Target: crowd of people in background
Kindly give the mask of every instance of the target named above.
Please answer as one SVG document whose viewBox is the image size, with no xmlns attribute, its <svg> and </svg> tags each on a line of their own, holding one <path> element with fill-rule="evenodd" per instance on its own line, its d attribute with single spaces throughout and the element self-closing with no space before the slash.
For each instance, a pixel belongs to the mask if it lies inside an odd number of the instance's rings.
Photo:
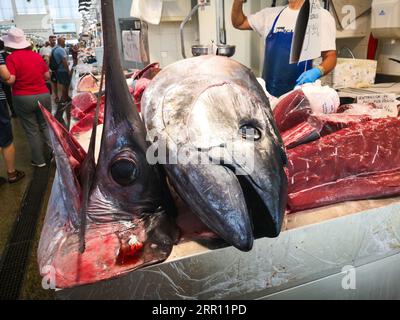
<svg viewBox="0 0 400 320">
<path fill-rule="evenodd" d="M 25 173 L 15 168 L 15 148 L 14 144 L 11 117 L 18 118 L 28 140 L 31 150 L 31 165 L 38 168 L 46 167 L 53 157 L 48 128 L 45 120 L 39 108 L 39 103 L 50 112 L 55 107 L 55 114 L 62 112 L 70 101 L 69 93 L 72 71 L 68 62 L 68 55 L 71 54 L 75 65 L 77 64 L 79 47 L 73 46 L 70 52 L 66 52 L 66 41 L 64 37 L 57 37 L 52 34 L 42 48 L 37 48 L 27 40 L 23 30 L 12 27 L 0 42 L 0 149 L 8 174 L 8 178 L 0 178 L 0 185 L 7 183 L 15 183 L 20 181 L 25 177 Z"/>
</svg>

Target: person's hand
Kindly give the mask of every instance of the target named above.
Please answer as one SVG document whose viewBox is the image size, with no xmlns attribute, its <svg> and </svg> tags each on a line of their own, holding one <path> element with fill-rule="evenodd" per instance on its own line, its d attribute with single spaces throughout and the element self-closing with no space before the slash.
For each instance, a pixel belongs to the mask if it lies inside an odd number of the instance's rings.
<svg viewBox="0 0 400 320">
<path fill-rule="evenodd" d="M 320 69 L 318 68 L 314 68 L 310 70 L 305 72 L 297 79 L 296 86 L 299 86 L 308 83 L 313 83 L 322 77 L 322 73 Z"/>
</svg>

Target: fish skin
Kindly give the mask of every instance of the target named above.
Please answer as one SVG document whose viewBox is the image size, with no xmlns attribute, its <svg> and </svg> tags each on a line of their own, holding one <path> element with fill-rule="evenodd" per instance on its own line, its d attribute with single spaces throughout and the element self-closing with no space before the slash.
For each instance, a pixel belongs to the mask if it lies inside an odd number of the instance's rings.
<svg viewBox="0 0 400 320">
<path fill-rule="evenodd" d="M 42 107 L 42 111 L 49 126 L 58 169 L 49 202 L 47 214 L 39 245 L 38 256 L 39 266 L 43 276 L 50 265 L 55 270 L 56 284 L 58 288 L 67 288 L 113 278 L 149 265 L 161 262 L 168 258 L 179 235 L 175 222 L 175 214 L 170 203 L 170 195 L 165 182 L 156 167 L 149 164 L 146 159 L 147 144 L 146 139 L 146 130 L 129 93 L 119 57 L 112 0 L 102 0 L 102 11 L 104 30 L 104 47 L 108 48 L 104 57 L 113 63 L 105 63 L 106 70 L 105 119 L 99 157 L 95 170 L 88 199 L 87 224 L 85 235 L 86 248 L 83 254 L 79 254 L 80 234 L 80 211 L 82 203 L 82 191 L 83 163 L 87 156 L 77 141 Z"/>
<path fill-rule="evenodd" d="M 230 244 L 243 251 L 251 250 L 255 236 L 277 237 L 281 230 L 287 199 L 287 180 L 284 170 L 287 161 L 281 137 L 275 124 L 268 100 L 263 90 L 250 70 L 232 59 L 216 56 L 203 56 L 178 62 L 167 67 L 160 72 L 146 90 L 142 99 L 143 114 L 149 138 L 156 148 L 161 145 L 166 145 L 165 155 L 169 156 L 175 154 L 181 147 L 189 145 L 193 147 L 188 153 L 189 157 L 197 158 L 205 153 L 215 161 L 217 165 L 200 165 L 172 162 L 162 163 L 173 185 L 181 197 L 201 220 L 213 231 Z M 257 127 L 262 134 L 262 139 L 253 143 L 237 139 L 240 127 L 244 124 L 250 124 Z M 247 155 L 254 149 L 254 157 L 247 159 L 254 162 L 255 167 L 254 171 L 239 164 L 235 156 L 226 151 L 236 147 Z M 230 158 L 229 166 L 218 161 L 219 152 L 225 153 L 225 159 Z"/>
</svg>

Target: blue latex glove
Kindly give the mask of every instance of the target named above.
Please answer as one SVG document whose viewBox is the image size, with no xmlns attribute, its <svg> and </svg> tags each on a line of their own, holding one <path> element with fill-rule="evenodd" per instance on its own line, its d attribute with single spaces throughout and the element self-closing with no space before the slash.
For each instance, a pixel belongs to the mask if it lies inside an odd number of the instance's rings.
<svg viewBox="0 0 400 320">
<path fill-rule="evenodd" d="M 296 86 L 298 86 L 302 85 L 306 83 L 313 83 L 322 77 L 322 74 L 320 69 L 318 68 L 314 68 L 310 70 L 303 73 L 297 80 Z"/>
</svg>

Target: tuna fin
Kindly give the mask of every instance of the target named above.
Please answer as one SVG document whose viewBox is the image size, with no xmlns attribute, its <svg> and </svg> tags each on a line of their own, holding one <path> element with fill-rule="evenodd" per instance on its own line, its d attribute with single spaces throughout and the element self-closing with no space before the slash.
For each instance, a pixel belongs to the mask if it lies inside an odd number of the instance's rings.
<svg viewBox="0 0 400 320">
<path fill-rule="evenodd" d="M 71 222 L 75 226 L 79 225 L 79 218 L 81 195 L 80 177 L 83 163 L 86 158 L 86 152 L 76 140 L 56 119 L 52 114 L 39 103 L 39 107 L 48 125 L 58 170 L 58 172 L 63 188 L 61 188 L 62 198 L 65 199 L 66 205 Z"/>
<path fill-rule="evenodd" d="M 67 131 L 56 119 L 50 112 L 39 103 L 39 106 L 52 134 L 56 141 L 52 141 L 54 145 L 54 143 L 58 143 L 62 148 L 65 153 L 68 157 L 71 168 L 77 173 L 77 176 L 79 176 L 81 167 L 82 164 L 87 155 L 86 152 L 76 139 L 74 138 L 72 134 Z"/>
</svg>

